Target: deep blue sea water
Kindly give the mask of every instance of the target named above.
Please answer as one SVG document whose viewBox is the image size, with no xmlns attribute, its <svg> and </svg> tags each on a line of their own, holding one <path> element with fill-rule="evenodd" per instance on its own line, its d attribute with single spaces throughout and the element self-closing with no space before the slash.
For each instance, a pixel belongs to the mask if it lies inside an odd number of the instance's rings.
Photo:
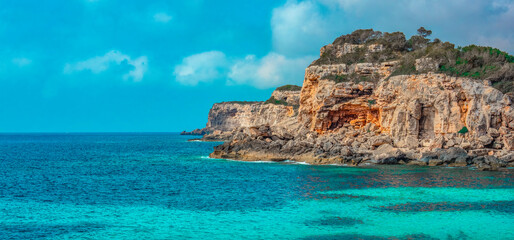
<svg viewBox="0 0 514 240">
<path fill-rule="evenodd" d="M 512 172 L 483 172 L 457 168 L 439 168 L 396 166 L 360 168 L 333 166 L 314 166 L 292 163 L 242 162 L 207 158 L 213 147 L 220 143 L 187 142 L 188 137 L 175 134 L 128 134 L 0 134 L 0 239 L 514 239 L 514 184 Z"/>
</svg>

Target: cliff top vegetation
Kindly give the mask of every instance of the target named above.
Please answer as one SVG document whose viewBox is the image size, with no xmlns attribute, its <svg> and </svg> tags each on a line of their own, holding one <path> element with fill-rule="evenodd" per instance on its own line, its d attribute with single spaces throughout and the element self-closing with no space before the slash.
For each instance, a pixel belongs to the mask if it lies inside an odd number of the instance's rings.
<svg viewBox="0 0 514 240">
<path fill-rule="evenodd" d="M 314 61 L 311 65 L 367 63 L 377 63 L 389 61 L 400 61 L 391 76 L 424 73 L 415 69 L 416 59 L 427 58 L 437 64 L 437 72 L 453 76 L 484 80 L 489 80 L 493 86 L 505 93 L 514 91 L 514 56 L 495 48 L 483 46 L 471 45 L 463 47 L 457 47 L 449 42 L 443 42 L 437 38 L 432 40 L 428 38 L 433 32 L 422 27 L 418 30 L 418 34 L 406 39 L 405 35 L 401 32 L 388 33 L 366 29 L 357 30 L 352 33 L 338 37 L 331 45 L 325 47 L 324 52 L 318 60 Z M 354 78 L 350 76 L 334 76 L 332 80 L 343 81 Z M 349 44 L 346 49 L 354 49 L 341 55 L 341 49 L 345 49 L 345 44 Z"/>
<path fill-rule="evenodd" d="M 219 104 L 234 104 L 247 105 L 263 103 L 262 101 L 225 101 L 227 102 L 222 102 Z"/>
<path fill-rule="evenodd" d="M 276 91 L 300 91 L 302 87 L 301 86 L 293 85 L 286 85 L 279 87 L 274 90 Z"/>
</svg>

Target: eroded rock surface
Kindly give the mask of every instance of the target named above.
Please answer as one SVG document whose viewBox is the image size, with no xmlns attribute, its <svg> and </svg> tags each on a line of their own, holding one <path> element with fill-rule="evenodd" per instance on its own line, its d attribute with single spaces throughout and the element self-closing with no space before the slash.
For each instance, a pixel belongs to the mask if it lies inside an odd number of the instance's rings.
<svg viewBox="0 0 514 240">
<path fill-rule="evenodd" d="M 263 125 L 267 126 L 284 125 L 284 126 L 297 124 L 296 117 L 298 114 L 298 108 L 300 95 L 300 91 L 295 91 L 291 90 L 285 91 L 280 91 L 276 90 L 271 94 L 275 99 L 284 104 L 279 104 L 263 102 L 229 102 L 217 103 L 209 110 L 208 121 L 205 128 L 194 130 L 192 133 L 186 132 L 181 133 L 184 135 L 203 135 L 202 141 L 225 141 L 230 140 L 236 130 L 240 128 L 248 128 Z"/>
</svg>

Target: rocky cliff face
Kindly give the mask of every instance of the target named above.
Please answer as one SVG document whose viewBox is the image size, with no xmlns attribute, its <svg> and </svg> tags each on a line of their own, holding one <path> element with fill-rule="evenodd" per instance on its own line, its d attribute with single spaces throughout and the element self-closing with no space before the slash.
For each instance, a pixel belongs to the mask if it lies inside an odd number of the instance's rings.
<svg viewBox="0 0 514 240">
<path fill-rule="evenodd" d="M 272 98 L 279 101 L 286 103 L 286 105 L 293 106 L 299 106 L 300 98 L 300 91 L 294 91 L 289 90 L 285 91 L 274 91 L 272 94 Z"/>
<path fill-rule="evenodd" d="M 299 121 L 312 131 L 322 132 L 339 128 L 345 123 L 355 120 L 352 124 L 358 127 L 366 122 L 362 120 L 368 117 L 367 114 L 368 108 L 365 104 L 371 99 L 367 99 L 373 92 L 375 86 L 375 82 L 363 82 L 360 84 L 356 84 L 352 81 L 337 82 L 327 78 L 334 75 L 342 75 L 355 74 L 362 77 L 375 76 L 378 78 L 384 78 L 390 75 L 395 62 L 386 62 L 379 64 L 374 64 L 360 63 L 349 66 L 342 64 L 331 65 L 311 66 L 306 69 L 304 82 L 300 99 L 300 110 Z"/>
<path fill-rule="evenodd" d="M 205 128 L 195 130 L 190 134 L 201 133 L 196 135 L 204 135 L 203 140 L 211 140 L 215 141 L 224 140 L 228 140 L 233 135 L 233 131 L 240 128 L 246 128 L 263 125 L 267 126 L 284 125 L 296 123 L 296 117 L 298 113 L 298 107 L 300 95 L 300 91 L 280 91 L 276 90 L 271 94 L 277 102 L 231 102 L 215 103 L 209 112 L 208 121 Z M 184 135 L 189 134 L 188 132 L 183 132 Z"/>
<path fill-rule="evenodd" d="M 286 122 L 290 119 L 294 119 L 295 111 L 292 106 L 270 104 L 266 104 L 262 102 L 247 104 L 235 103 L 218 103 L 213 106 L 209 113 L 209 119 L 207 124 L 207 128 L 224 132 L 229 132 L 241 127 L 249 127 L 261 125 L 268 125 L 272 126 Z"/>
<path fill-rule="evenodd" d="M 398 164 L 465 166 L 472 165 L 483 170 L 497 169 L 514 165 L 514 100 L 511 94 L 504 94 L 490 85 L 489 81 L 453 76 L 435 72 L 440 63 L 429 57 L 422 56 L 411 63 L 417 74 L 391 74 L 404 66 L 402 62 L 393 60 L 365 63 L 342 63 L 318 64 L 329 51 L 333 59 L 345 59 L 346 55 L 358 52 L 365 56 L 389 50 L 383 45 L 344 44 L 324 46 L 321 51 L 322 57 L 306 69 L 304 81 L 298 101 L 286 93 L 274 93 L 272 98 L 287 101 L 292 105 L 300 104 L 298 114 L 284 106 L 273 106 L 273 110 L 257 104 L 253 110 L 245 110 L 237 119 L 250 119 L 236 121 L 244 124 L 229 126 L 234 130 L 225 144 L 216 147 L 210 157 L 246 160 L 293 160 L 319 164 L 331 163 L 353 165 L 386 164 Z M 266 119 L 258 119 L 258 114 Z"/>
<path fill-rule="evenodd" d="M 496 149 L 503 149 L 512 137 L 511 133 L 514 129 L 514 111 L 511 98 L 488 85 L 481 82 L 465 78 L 459 78 L 449 77 L 445 75 L 428 73 L 423 75 L 401 76 L 392 77 L 387 81 L 382 81 L 376 89 L 372 97 L 376 100 L 376 105 L 372 107 L 380 112 L 378 125 L 382 132 L 389 134 L 395 139 L 395 144 L 400 147 L 420 147 L 415 144 L 421 142 L 421 146 L 439 146 L 437 137 L 443 136 L 448 139 L 455 139 L 453 144 L 446 142 L 446 146 L 453 147 L 452 145 L 468 148 L 472 145 L 476 148 L 490 147 Z M 463 127 L 470 131 L 464 135 L 458 133 Z"/>
<path fill-rule="evenodd" d="M 498 132 L 507 133 L 513 130 L 514 118 L 511 98 L 486 84 L 471 79 L 450 77 L 443 74 L 402 75 L 385 79 L 376 84 L 367 82 L 357 84 L 349 82 L 337 83 L 333 81 L 325 80 L 319 75 L 313 74 L 308 69 L 302 91 L 299 121 L 310 130 L 319 133 L 335 132 L 344 127 L 351 127 L 359 129 L 371 123 L 378 128 L 380 133 L 389 135 L 395 139 L 395 145 L 402 147 L 419 147 L 415 144 L 421 141 L 423 145 L 429 145 L 438 136 L 456 134 L 465 127 L 469 130 L 468 138 L 479 138 L 485 135 L 491 136 L 497 147 L 504 144 L 502 139 L 508 139 L 510 134 L 500 140 Z M 476 141 L 475 146 L 485 146 Z M 486 146 L 492 142 L 486 142 Z"/>
</svg>

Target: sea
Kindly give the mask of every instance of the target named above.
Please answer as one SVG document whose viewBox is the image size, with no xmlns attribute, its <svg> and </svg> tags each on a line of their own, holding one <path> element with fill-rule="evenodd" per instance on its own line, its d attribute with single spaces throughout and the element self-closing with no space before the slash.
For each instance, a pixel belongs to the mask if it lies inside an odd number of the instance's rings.
<svg viewBox="0 0 514 240">
<path fill-rule="evenodd" d="M 512 172 L 484 172 L 466 168 L 391 166 L 350 167 L 330 165 L 316 166 L 292 161 L 280 162 L 246 162 L 209 158 L 208 155 L 219 142 L 190 142 L 191 136 L 184 136 L 174 133 L 101 133 L 39 134 L 0 134 L 0 239 L 278 239 L 514 239 L 514 184 Z"/>
</svg>

